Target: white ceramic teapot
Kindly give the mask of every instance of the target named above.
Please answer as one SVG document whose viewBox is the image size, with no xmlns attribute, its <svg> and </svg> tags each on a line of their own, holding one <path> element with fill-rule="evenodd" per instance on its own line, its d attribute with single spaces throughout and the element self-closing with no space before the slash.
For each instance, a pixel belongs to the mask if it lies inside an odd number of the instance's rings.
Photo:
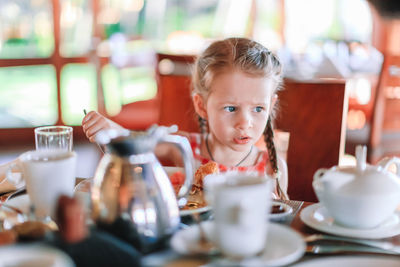
<svg viewBox="0 0 400 267">
<path fill-rule="evenodd" d="M 314 174 L 313 187 L 318 199 L 335 220 L 335 222 L 351 228 L 372 228 L 378 226 L 393 215 L 400 202 L 400 159 L 395 157 L 382 159 L 377 166 L 366 164 L 366 146 L 357 146 L 356 151 L 356 155 L 357 163 L 356 167 L 333 167 L 329 169 L 320 169 Z M 396 165 L 396 174 L 387 170 L 392 164 Z"/>
</svg>

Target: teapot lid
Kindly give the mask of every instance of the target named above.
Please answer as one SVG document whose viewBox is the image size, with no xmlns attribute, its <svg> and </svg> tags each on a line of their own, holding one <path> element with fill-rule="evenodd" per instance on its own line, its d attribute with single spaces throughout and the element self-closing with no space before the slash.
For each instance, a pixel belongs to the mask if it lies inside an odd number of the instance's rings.
<svg viewBox="0 0 400 267">
<path fill-rule="evenodd" d="M 170 133 L 177 132 L 177 126 L 173 125 L 169 127 L 153 125 L 146 131 L 130 131 L 125 129 L 121 130 L 109 129 L 103 130 L 96 134 L 96 142 L 107 146 L 110 152 L 122 157 L 139 154 L 146 153 L 154 150 L 155 147 L 160 140 Z"/>
</svg>

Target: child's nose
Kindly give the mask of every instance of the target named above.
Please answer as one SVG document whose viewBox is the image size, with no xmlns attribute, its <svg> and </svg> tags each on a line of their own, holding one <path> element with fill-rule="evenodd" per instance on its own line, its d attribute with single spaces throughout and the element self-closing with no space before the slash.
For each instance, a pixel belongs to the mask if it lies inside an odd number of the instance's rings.
<svg viewBox="0 0 400 267">
<path fill-rule="evenodd" d="M 251 127 L 252 125 L 252 118 L 249 113 L 248 115 L 246 112 L 242 112 L 238 114 L 237 122 L 236 127 L 239 129 L 246 129 Z"/>
</svg>

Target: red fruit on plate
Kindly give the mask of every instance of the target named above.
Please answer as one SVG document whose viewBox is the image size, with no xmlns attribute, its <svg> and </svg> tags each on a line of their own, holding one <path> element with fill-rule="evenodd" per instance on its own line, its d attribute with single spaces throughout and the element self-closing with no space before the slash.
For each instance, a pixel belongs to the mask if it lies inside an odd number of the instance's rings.
<svg viewBox="0 0 400 267">
<path fill-rule="evenodd" d="M 169 177 L 172 184 L 172 185 L 176 186 L 174 185 L 181 185 L 183 184 L 185 179 L 185 175 L 181 172 L 180 171 L 176 172 L 170 175 L 170 177 Z"/>
</svg>

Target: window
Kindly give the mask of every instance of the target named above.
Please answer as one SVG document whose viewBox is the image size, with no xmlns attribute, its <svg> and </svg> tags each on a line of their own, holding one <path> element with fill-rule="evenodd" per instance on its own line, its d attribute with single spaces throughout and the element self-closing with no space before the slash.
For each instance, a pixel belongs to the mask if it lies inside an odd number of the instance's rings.
<svg viewBox="0 0 400 267">
<path fill-rule="evenodd" d="M 282 18 L 283 10 L 283 6 L 282 1 L 276 0 L 256 0 L 256 10 L 253 33 L 253 38 L 270 49 L 274 51 L 278 50 L 283 44 L 283 36 L 281 28 L 283 24 L 283 16 Z"/>
<path fill-rule="evenodd" d="M 89 110 L 97 110 L 97 87 L 96 68 L 91 64 L 68 64 L 63 67 L 61 74 L 61 95 L 62 103 L 61 101 L 62 121 L 69 125 L 80 125 L 81 123 L 84 109 Z"/>
<path fill-rule="evenodd" d="M 51 1 L 41 1 L 21 0 L 17 1 L 3 0 L 0 3 L 0 58 L 4 59 L 13 58 L 43 58 L 51 56 L 54 50 L 53 17 Z"/>
<path fill-rule="evenodd" d="M 305 0 L 301 1 L 293 0 L 285 0 L 285 31 L 286 45 L 293 51 L 304 51 L 305 47 L 314 41 L 320 40 L 353 41 L 367 43 L 371 43 L 372 23 L 371 13 L 366 0 Z M 356 20 L 354 16 L 355 12 L 357 13 Z"/>
<path fill-rule="evenodd" d="M 83 108 L 96 107 L 97 101 L 95 70 L 91 67 L 72 63 L 84 63 L 90 61 L 89 52 L 90 42 L 88 46 L 87 39 L 91 40 L 91 30 L 87 31 L 91 26 L 91 1 L 82 0 L 78 1 L 62 0 L 45 1 L 41 0 L 23 0 L 15 1 L 8 0 L 0 2 L 0 33 L 0 81 L 2 85 L 0 91 L 0 116 L 5 119 L 0 120 L 0 128 L 27 128 L 45 125 L 57 124 L 80 125 L 83 114 Z"/>
<path fill-rule="evenodd" d="M 93 26 L 92 2 L 88 0 L 81 0 L 77 1 L 67 0 L 61 0 L 60 3 L 61 12 L 60 17 L 60 54 L 64 57 L 71 57 L 84 56 L 88 54 L 92 48 Z"/>
<path fill-rule="evenodd" d="M 0 68 L 0 84 L 2 84 L 0 91 L 0 128 L 17 128 L 32 127 L 57 123 L 57 110 L 58 106 L 57 99 L 57 89 L 55 71 L 54 67 L 50 65 L 39 65 L 35 66 L 24 66 Z"/>
<path fill-rule="evenodd" d="M 368 7 L 365 0 L 243 0 L 237 1 L 223 0 L 17 0 L 1 0 L 0 5 L 0 108 L 0 129 L 26 128 L 54 124 L 80 125 L 84 109 L 100 111 L 111 116 L 118 114 L 125 105 L 136 101 L 150 99 L 157 95 L 155 78 L 155 51 L 190 54 L 199 52 L 210 39 L 232 36 L 251 36 L 273 50 L 277 50 L 285 44 L 298 52 L 310 41 L 327 38 L 369 42 L 372 26 Z M 351 10 L 357 10 L 357 20 L 353 19 Z"/>
<path fill-rule="evenodd" d="M 157 85 L 154 78 L 154 68 L 145 66 L 139 67 L 129 67 L 119 70 L 113 65 L 109 64 L 103 68 L 102 75 L 102 80 L 104 91 L 105 106 L 107 113 L 111 116 L 117 115 L 121 110 L 123 105 L 137 101 L 150 99 L 156 96 L 157 90 Z"/>
</svg>

